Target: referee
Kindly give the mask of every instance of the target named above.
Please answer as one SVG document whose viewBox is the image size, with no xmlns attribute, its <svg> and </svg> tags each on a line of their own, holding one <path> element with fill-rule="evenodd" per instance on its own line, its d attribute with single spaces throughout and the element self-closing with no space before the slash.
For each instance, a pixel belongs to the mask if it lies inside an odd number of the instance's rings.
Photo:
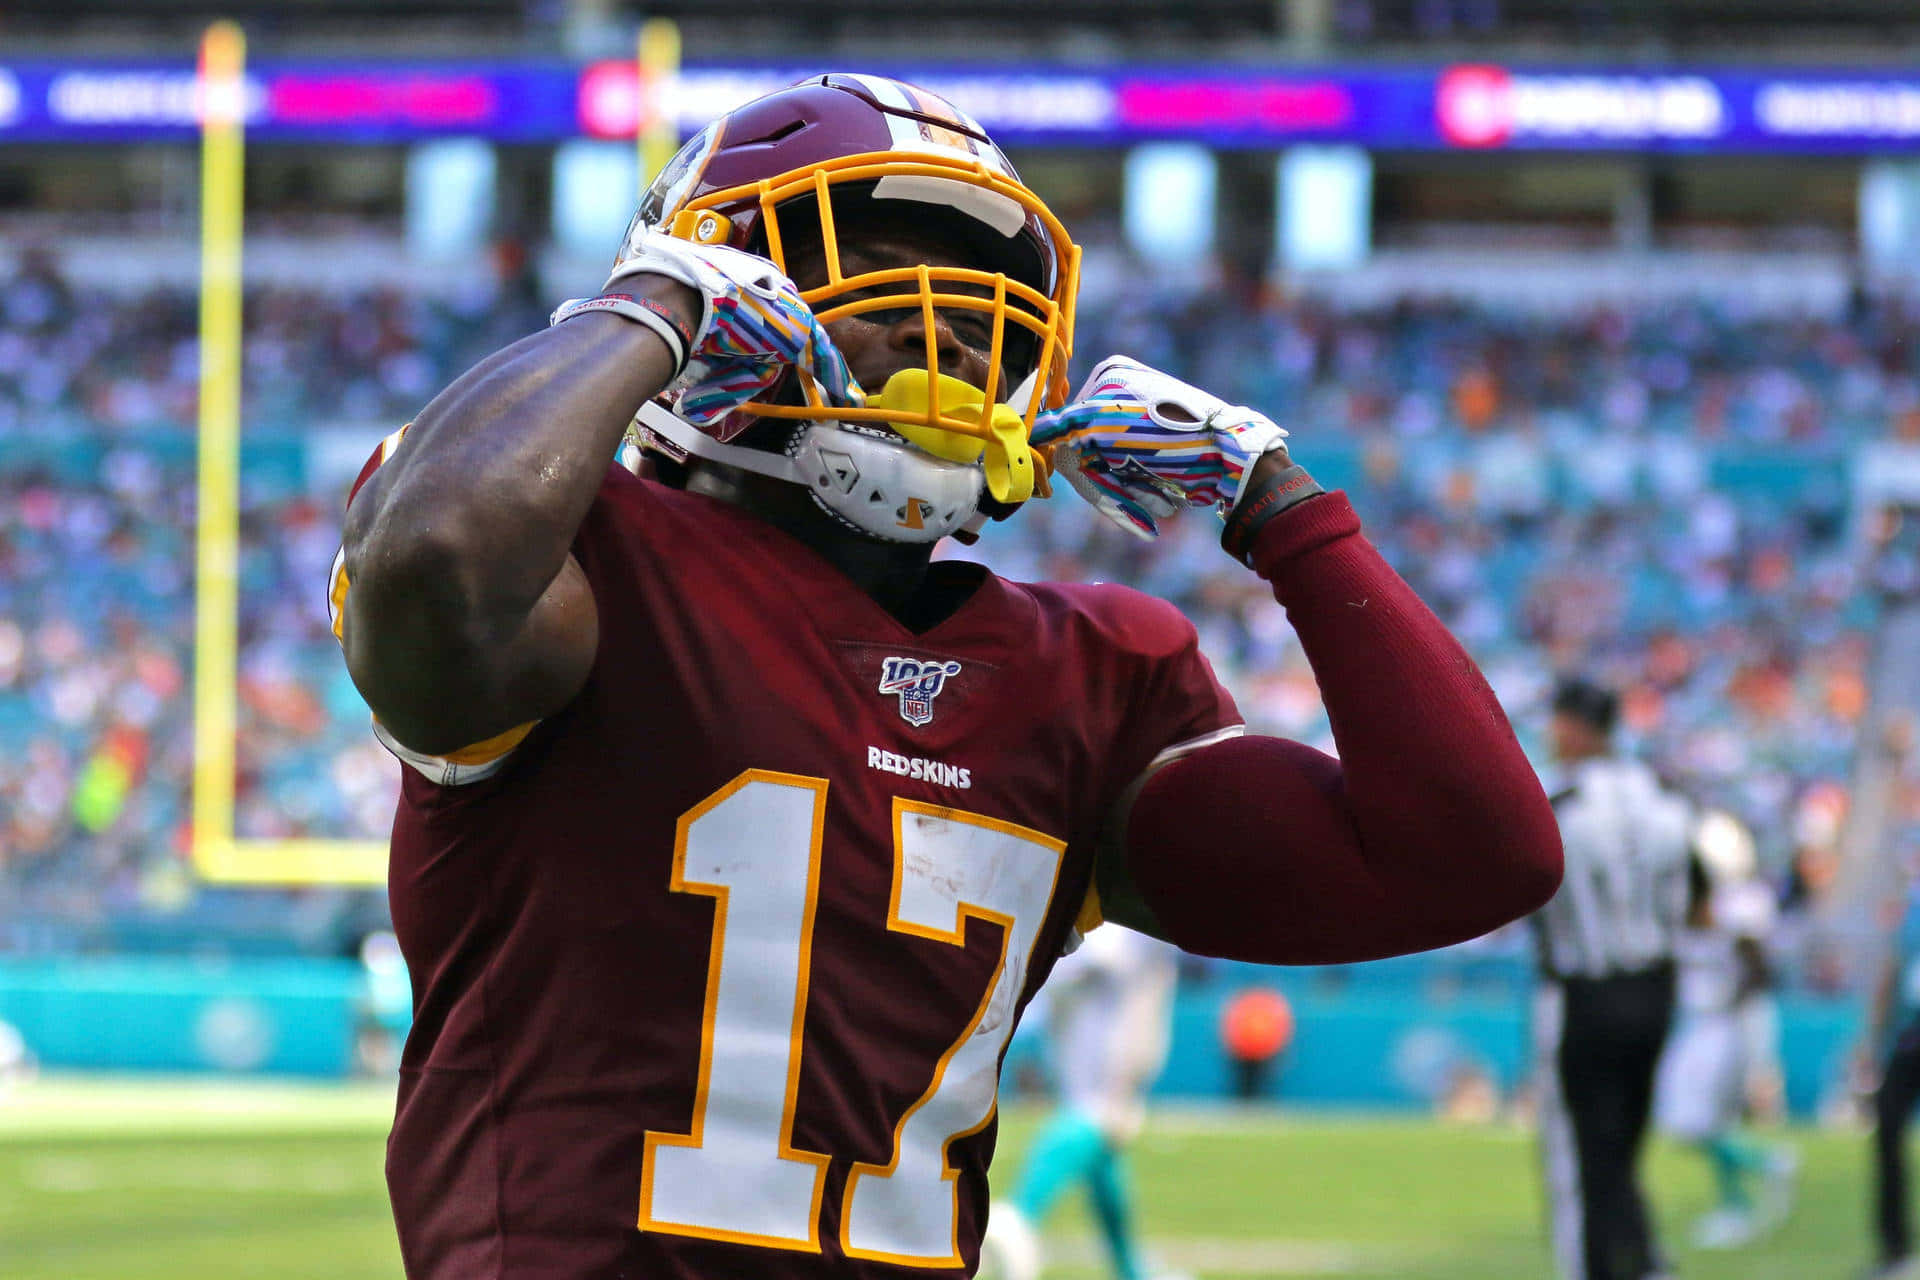
<svg viewBox="0 0 1920 1280">
<path fill-rule="evenodd" d="M 1534 1012 L 1536 1076 L 1541 1083 L 1540 1120 L 1552 1243 L 1561 1280 L 1650 1280 L 1665 1273 L 1636 1178 L 1636 1163 L 1648 1123 L 1656 1067 L 1675 1006 L 1673 949 L 1690 895 L 1692 805 L 1662 785 L 1647 765 L 1612 753 L 1617 696 L 1585 679 L 1566 679 L 1556 687 L 1552 705 L 1551 744 L 1561 775 L 1552 797 L 1565 845 L 1565 878 L 1557 895 L 1533 917 L 1541 971 Z"/>
<path fill-rule="evenodd" d="M 1877 1069 L 1878 1083 L 1874 1093 L 1875 1223 L 1881 1259 L 1867 1280 L 1920 1280 L 1920 1261 L 1913 1253 L 1908 1188 L 1906 1134 L 1916 1103 L 1920 1103 L 1920 878 L 1909 882 L 1902 917 L 1870 1004 L 1866 1045 L 1868 1074 Z"/>
</svg>

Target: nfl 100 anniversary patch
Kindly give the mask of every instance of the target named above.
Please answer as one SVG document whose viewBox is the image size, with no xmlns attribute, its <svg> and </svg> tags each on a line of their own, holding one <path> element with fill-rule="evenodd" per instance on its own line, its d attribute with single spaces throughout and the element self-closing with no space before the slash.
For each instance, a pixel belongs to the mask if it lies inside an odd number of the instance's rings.
<svg viewBox="0 0 1920 1280">
<path fill-rule="evenodd" d="M 903 731 L 938 735 L 948 726 L 961 724 L 981 698 L 990 698 L 1000 672 L 998 665 L 964 653 L 918 650 L 902 639 L 890 641 L 842 640 L 835 643 L 836 654 L 864 706 L 881 711 L 883 720 Z"/>
<path fill-rule="evenodd" d="M 878 692 L 897 696 L 900 715 L 910 724 L 921 727 L 934 718 L 934 703 L 949 678 L 959 675 L 963 668 L 960 662 L 952 660 L 929 660 L 893 655 L 882 659 Z"/>
</svg>

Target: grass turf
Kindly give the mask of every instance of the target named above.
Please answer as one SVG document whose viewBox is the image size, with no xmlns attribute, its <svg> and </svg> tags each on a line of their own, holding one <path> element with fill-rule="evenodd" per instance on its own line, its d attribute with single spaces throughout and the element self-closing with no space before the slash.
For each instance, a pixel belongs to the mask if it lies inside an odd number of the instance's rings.
<svg viewBox="0 0 1920 1280">
<path fill-rule="evenodd" d="M 391 1087 L 306 1087 L 223 1081 L 53 1080 L 0 1092 L 0 1275 L 12 1280 L 319 1280 L 396 1280 L 400 1273 L 380 1170 Z M 1398 1280 L 1542 1280 L 1549 1275 L 1532 1144 L 1526 1133 L 1507 1127 L 1451 1129 L 1416 1119 L 1196 1111 L 1160 1113 L 1136 1149 L 1133 1171 L 1144 1232 L 1160 1260 L 1206 1277 L 1374 1278 Z M 1744 1250 L 1708 1255 L 1684 1248 L 1687 1224 L 1710 1203 L 1706 1167 L 1683 1151 L 1656 1144 L 1647 1179 L 1666 1235 L 1687 1280 L 1844 1280 L 1868 1260 L 1866 1139 L 1859 1134 L 1798 1131 L 1787 1135 L 1803 1154 L 1802 1192 L 1792 1216 L 1774 1236 Z M 1104 1274 L 1079 1207 L 1070 1203 L 1048 1227 L 1056 1278 L 1079 1280 Z M 1035 1114 L 1018 1109 L 1005 1120 L 998 1169 L 1010 1178 Z"/>
</svg>

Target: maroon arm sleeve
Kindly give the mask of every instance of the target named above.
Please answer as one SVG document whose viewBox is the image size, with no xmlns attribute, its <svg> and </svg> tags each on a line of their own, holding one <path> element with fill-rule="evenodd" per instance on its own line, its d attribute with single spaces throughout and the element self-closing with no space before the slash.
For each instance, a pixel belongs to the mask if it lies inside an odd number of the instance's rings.
<svg viewBox="0 0 1920 1280">
<path fill-rule="evenodd" d="M 1165 937 L 1192 952 L 1269 963 L 1341 963 L 1423 950 L 1472 938 L 1538 908 L 1559 887 L 1562 851 L 1554 814 L 1496 699 L 1464 649 L 1365 538 L 1343 493 L 1302 502 L 1261 529 L 1251 559 L 1286 610 L 1320 685 L 1340 759 L 1294 742 L 1254 735 L 1207 746 L 1164 767 L 1147 782 L 1128 811 L 1125 848 L 1128 876 Z"/>
</svg>

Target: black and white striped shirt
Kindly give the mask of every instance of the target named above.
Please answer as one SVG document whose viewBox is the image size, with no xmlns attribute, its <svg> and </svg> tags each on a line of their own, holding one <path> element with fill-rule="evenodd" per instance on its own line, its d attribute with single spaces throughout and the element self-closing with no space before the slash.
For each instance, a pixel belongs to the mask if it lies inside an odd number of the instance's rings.
<svg viewBox="0 0 1920 1280">
<path fill-rule="evenodd" d="M 1553 800 L 1564 844 L 1565 874 L 1561 890 L 1533 919 L 1543 968 L 1550 977 L 1598 977 L 1642 971 L 1670 959 L 1686 912 L 1694 814 L 1691 802 L 1663 785 L 1650 768 L 1636 760 L 1601 756 L 1573 766 Z"/>
</svg>

